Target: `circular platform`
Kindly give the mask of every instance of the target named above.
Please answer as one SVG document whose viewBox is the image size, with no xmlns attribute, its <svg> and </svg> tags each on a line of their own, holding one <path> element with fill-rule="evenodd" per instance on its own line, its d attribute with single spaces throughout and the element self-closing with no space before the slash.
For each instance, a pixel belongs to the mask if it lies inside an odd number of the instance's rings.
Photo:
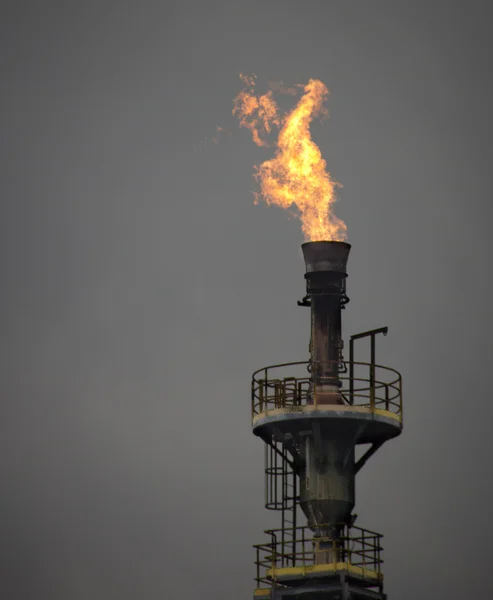
<svg viewBox="0 0 493 600">
<path fill-rule="evenodd" d="M 305 361 L 264 367 L 255 372 L 252 378 L 252 416 L 253 432 L 267 441 L 280 432 L 294 437 L 312 427 L 315 423 L 321 427 L 323 433 L 332 437 L 349 436 L 355 444 L 381 443 L 400 435 L 403 426 L 402 387 L 401 375 L 394 369 L 377 364 L 342 361 L 338 363 L 340 388 L 336 394 L 326 394 L 318 388 L 311 372 L 314 364 Z"/>
<path fill-rule="evenodd" d="M 315 406 L 307 405 L 303 406 L 289 406 L 267 410 L 253 417 L 253 433 L 261 437 L 271 437 L 276 431 L 294 436 L 298 435 L 309 427 L 315 422 L 319 423 L 325 433 L 333 433 L 337 436 L 348 434 L 354 436 L 354 443 L 358 444 L 377 443 L 391 439 L 399 435 L 402 430 L 402 421 L 400 415 L 388 410 L 358 406 L 329 405 Z"/>
</svg>

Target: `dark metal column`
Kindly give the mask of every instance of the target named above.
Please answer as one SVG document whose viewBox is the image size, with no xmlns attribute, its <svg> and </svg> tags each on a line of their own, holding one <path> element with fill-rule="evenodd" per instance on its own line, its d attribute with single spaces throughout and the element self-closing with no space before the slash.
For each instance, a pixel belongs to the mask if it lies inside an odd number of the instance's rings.
<svg viewBox="0 0 493 600">
<path fill-rule="evenodd" d="M 339 393 L 341 383 L 339 379 L 339 365 L 342 357 L 341 310 L 346 300 L 344 282 L 347 275 L 346 267 L 351 245 L 343 242 L 309 242 L 302 245 L 306 268 L 307 296 L 311 302 L 311 332 L 310 349 L 311 367 L 313 376 L 315 403 L 328 404 L 336 404 L 343 403 Z"/>
</svg>

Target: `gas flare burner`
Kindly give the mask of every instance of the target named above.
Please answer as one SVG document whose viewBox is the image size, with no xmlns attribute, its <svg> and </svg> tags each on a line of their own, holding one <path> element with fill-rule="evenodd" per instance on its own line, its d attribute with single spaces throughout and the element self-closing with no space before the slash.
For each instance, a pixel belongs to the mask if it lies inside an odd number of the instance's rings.
<svg viewBox="0 0 493 600">
<path fill-rule="evenodd" d="M 311 307 L 310 357 L 308 361 L 266 367 L 254 372 L 252 384 L 252 408 L 253 430 L 266 444 L 266 509 L 281 511 L 281 528 L 267 531 L 268 542 L 256 546 L 257 584 L 254 597 L 277 600 L 289 597 L 348 600 L 369 598 L 384 600 L 381 535 L 355 526 L 355 476 L 371 456 L 387 441 L 399 435 L 402 430 L 402 408 L 401 375 L 393 369 L 375 363 L 375 336 L 388 333 L 386 327 L 350 336 L 349 361 L 344 360 L 341 320 L 341 312 L 349 300 L 346 294 L 347 263 L 351 246 L 345 242 L 321 241 L 304 243 L 302 248 L 306 266 L 306 295 L 300 305 Z M 355 362 L 354 357 L 354 341 L 369 336 L 371 343 L 370 362 Z M 297 525 L 304 515 L 307 525 Z M 363 453 L 358 447 L 367 445 Z"/>
</svg>

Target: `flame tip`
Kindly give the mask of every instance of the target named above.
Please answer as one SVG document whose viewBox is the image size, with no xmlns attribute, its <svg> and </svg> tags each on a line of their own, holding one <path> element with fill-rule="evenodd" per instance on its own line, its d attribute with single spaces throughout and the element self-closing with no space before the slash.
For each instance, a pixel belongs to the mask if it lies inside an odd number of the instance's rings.
<svg viewBox="0 0 493 600">
<path fill-rule="evenodd" d="M 303 88 L 304 92 L 294 108 L 287 115 L 281 116 L 278 107 L 273 98 L 273 91 L 284 91 L 284 82 L 269 82 L 270 89 L 264 95 L 256 96 L 252 89 L 244 89 L 234 100 L 233 114 L 238 114 L 241 127 L 249 128 L 255 145 L 262 147 L 271 146 L 264 136 L 271 134 L 274 127 L 280 128 L 276 149 L 273 157 L 254 167 L 254 179 L 260 183 L 260 192 L 255 193 L 255 205 L 261 196 L 268 205 L 274 204 L 289 210 L 291 206 L 296 206 L 299 214 L 295 215 L 290 211 L 288 217 L 295 216 L 301 219 L 303 233 L 308 240 L 313 241 L 333 240 L 337 241 L 346 239 L 346 225 L 331 212 L 332 204 L 336 201 L 335 188 L 343 186 L 332 180 L 319 148 L 311 138 L 310 123 L 318 116 L 322 122 L 328 117 L 328 109 L 323 105 L 330 92 L 323 82 L 312 77 L 307 84 L 295 84 L 296 88 Z M 240 74 L 241 80 L 252 88 L 255 83 L 256 76 L 247 76 Z"/>
</svg>

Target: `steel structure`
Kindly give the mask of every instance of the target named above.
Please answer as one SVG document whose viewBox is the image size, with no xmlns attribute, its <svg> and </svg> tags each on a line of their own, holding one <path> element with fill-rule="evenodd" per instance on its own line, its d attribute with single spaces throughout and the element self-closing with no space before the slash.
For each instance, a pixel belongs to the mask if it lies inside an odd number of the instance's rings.
<svg viewBox="0 0 493 600">
<path fill-rule="evenodd" d="M 374 599 L 384 600 L 381 535 L 355 526 L 355 476 L 368 460 L 384 443 L 400 434 L 403 422 L 401 376 L 396 370 L 375 364 L 375 339 L 378 334 L 387 334 L 387 327 L 351 336 L 349 361 L 344 360 L 341 327 L 341 312 L 349 300 L 346 294 L 346 267 L 351 246 L 345 242 L 306 242 L 302 247 L 306 268 L 306 296 L 297 304 L 311 309 L 311 334 L 308 361 L 266 367 L 253 373 L 251 393 L 253 432 L 265 442 L 265 507 L 281 513 L 281 528 L 266 531 L 267 541 L 256 546 L 256 587 L 253 598 L 275 600 L 293 599 L 308 600 L 337 599 L 341 600 Z M 354 342 L 369 336 L 371 344 L 370 363 L 354 361 Z M 368 444 L 367 450 L 356 460 L 356 447 Z"/>
</svg>

